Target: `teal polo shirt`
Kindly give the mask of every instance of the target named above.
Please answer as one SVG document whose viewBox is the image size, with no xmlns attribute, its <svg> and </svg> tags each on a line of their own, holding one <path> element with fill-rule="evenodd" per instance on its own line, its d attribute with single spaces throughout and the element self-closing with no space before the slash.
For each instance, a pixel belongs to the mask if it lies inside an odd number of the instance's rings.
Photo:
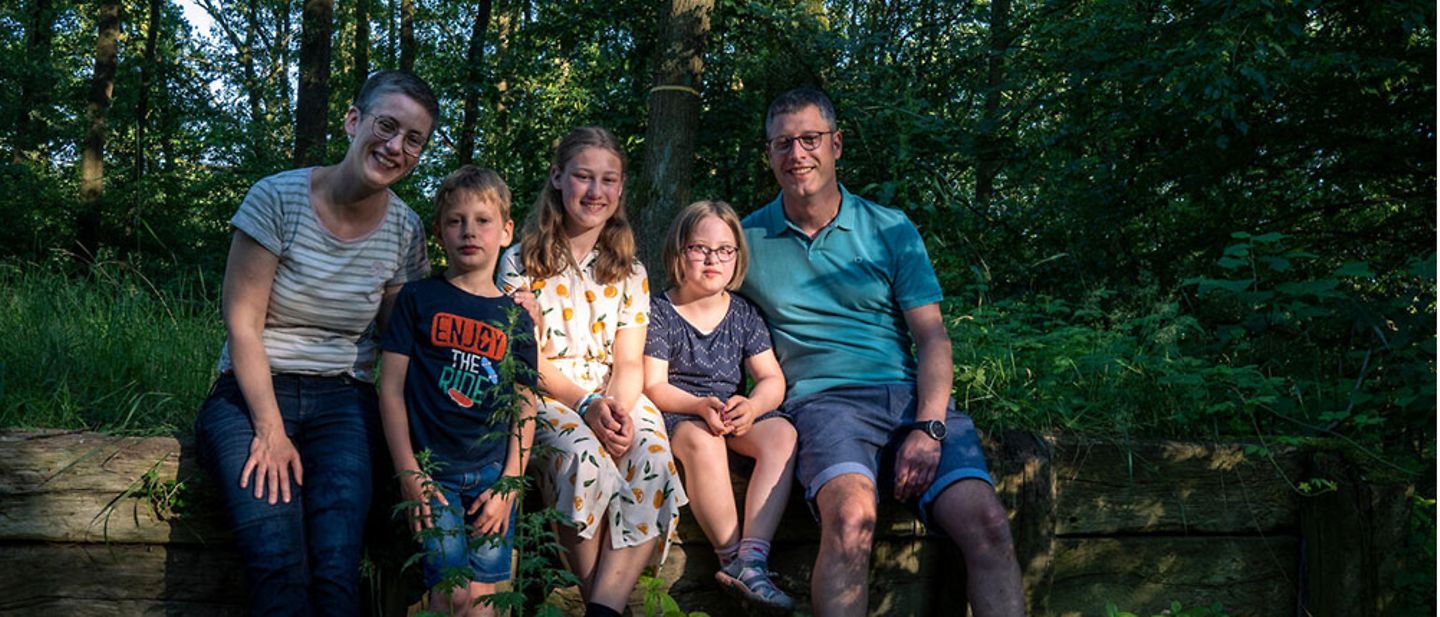
<svg viewBox="0 0 1440 617">
<path fill-rule="evenodd" d="M 921 237 L 912 222 L 902 212 L 879 205 L 850 193 L 841 185 L 842 200 L 838 216 L 811 239 L 785 217 L 780 197 L 746 217 L 742 224 L 750 252 L 749 268 L 741 292 L 760 308 L 769 324 L 775 349 L 787 381 L 787 400 L 840 386 L 915 383 L 916 366 L 913 345 L 903 311 L 942 300 L 942 292 Z"/>
</svg>

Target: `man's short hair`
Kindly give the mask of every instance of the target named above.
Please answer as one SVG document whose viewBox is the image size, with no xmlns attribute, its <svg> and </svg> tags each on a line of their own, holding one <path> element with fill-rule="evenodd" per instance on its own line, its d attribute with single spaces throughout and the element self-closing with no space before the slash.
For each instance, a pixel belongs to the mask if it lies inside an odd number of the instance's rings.
<svg viewBox="0 0 1440 617">
<path fill-rule="evenodd" d="M 800 87 L 788 91 L 775 98 L 770 105 L 766 114 L 764 127 L 767 137 L 770 124 L 774 117 L 800 111 L 809 106 L 815 106 L 827 124 L 829 130 L 836 130 L 837 125 L 834 107 L 828 96 L 819 90 L 807 87 Z"/>
</svg>

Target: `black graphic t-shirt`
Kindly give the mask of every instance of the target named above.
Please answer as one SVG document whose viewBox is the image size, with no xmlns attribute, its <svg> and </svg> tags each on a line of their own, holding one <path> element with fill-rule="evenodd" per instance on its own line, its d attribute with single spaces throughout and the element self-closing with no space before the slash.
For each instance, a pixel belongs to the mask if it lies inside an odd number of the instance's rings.
<svg viewBox="0 0 1440 617">
<path fill-rule="evenodd" d="M 410 357 L 404 391 L 413 447 L 418 452 L 427 448 L 444 473 L 475 471 L 493 462 L 504 464 L 510 428 L 509 413 L 496 413 L 505 394 L 517 393 L 516 384 L 534 387 L 536 380 L 536 349 L 533 338 L 534 325 L 527 313 L 506 296 L 491 298 L 473 295 L 452 285 L 442 275 L 406 284 L 399 294 L 382 341 L 382 350 Z M 517 361 L 511 384 L 502 379 L 501 362 L 508 353 Z M 511 313 L 517 316 L 510 328 Z"/>
</svg>

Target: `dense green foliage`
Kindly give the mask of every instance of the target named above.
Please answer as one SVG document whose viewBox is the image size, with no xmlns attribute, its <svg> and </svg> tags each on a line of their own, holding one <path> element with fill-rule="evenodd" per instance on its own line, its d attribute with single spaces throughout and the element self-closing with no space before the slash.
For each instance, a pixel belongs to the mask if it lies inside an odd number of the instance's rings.
<svg viewBox="0 0 1440 617">
<path fill-rule="evenodd" d="M 922 229 L 941 278 L 955 347 L 957 393 L 986 427 L 1056 428 L 1116 435 L 1203 435 L 1277 443 L 1327 439 L 1434 498 L 1436 281 L 1435 4 L 1418 0 L 1168 0 L 862 1 L 854 0 L 745 0 L 717 3 L 708 35 L 694 197 L 726 199 L 747 212 L 777 193 L 759 147 L 763 110 L 770 97 L 799 84 L 821 85 L 835 98 L 845 136 L 840 178 L 852 190 L 907 211 Z M 211 32 L 194 32 L 178 5 L 163 1 L 153 65 L 146 61 L 147 3 L 124 1 L 119 66 L 110 118 L 99 269 L 72 259 L 78 217 L 78 156 L 96 27 L 92 4 L 56 0 L 49 53 L 36 53 L 30 35 L 35 0 L 0 5 L 0 89 L 23 94 L 0 102 L 0 256 L 14 264 L 0 272 L 0 419 L 5 424 L 87 426 L 126 431 L 165 430 L 187 424 L 220 344 L 216 285 L 228 243 L 226 220 L 254 180 L 287 167 L 293 142 L 293 71 L 298 55 L 299 6 L 282 0 L 216 4 Z M 548 145 L 572 125 L 598 122 L 616 131 L 639 162 L 663 4 L 652 0 L 495 1 L 484 54 L 475 162 L 498 169 L 513 189 L 519 218 L 544 177 Z M 419 168 L 397 191 L 425 216 L 427 191 L 453 166 L 473 3 L 415 0 L 416 70 L 439 89 L 445 118 Z M 337 159 L 345 145 L 339 121 L 354 85 L 354 7 L 337 5 L 330 152 Z M 398 61 L 396 2 L 371 2 L 370 67 L 393 68 Z M 155 69 L 149 91 L 140 88 L 145 67 Z M 143 93 L 150 112 L 135 116 Z"/>
</svg>

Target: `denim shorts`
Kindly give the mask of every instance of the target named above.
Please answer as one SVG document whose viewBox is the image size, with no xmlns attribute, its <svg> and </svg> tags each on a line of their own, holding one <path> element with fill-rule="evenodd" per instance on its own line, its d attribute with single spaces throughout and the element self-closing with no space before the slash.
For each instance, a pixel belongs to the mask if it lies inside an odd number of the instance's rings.
<svg viewBox="0 0 1440 617">
<path fill-rule="evenodd" d="M 515 522 L 515 512 L 512 506 L 509 523 L 504 537 L 491 540 L 470 537 L 471 524 L 478 518 L 479 510 L 473 515 L 467 515 L 466 511 L 479 495 L 493 485 L 500 477 L 502 470 L 500 463 L 492 463 L 478 470 L 454 473 L 441 472 L 432 478 L 450 506 L 442 506 L 437 498 L 430 503 L 435 528 L 422 531 L 421 541 L 425 555 L 423 562 L 424 580 L 427 588 L 433 588 L 452 572 L 461 571 L 468 579 L 476 582 L 491 583 L 507 580 L 511 577 L 512 550 Z"/>
<path fill-rule="evenodd" d="M 916 411 L 915 387 L 912 383 L 839 387 L 787 401 L 780 409 L 794 423 L 798 437 L 796 474 L 812 507 L 820 488 L 837 476 L 853 473 L 864 475 L 877 486 L 877 495 L 893 493 L 895 452 L 910 433 L 904 426 L 915 421 Z M 934 480 L 920 498 L 906 503 L 927 524 L 930 506 L 948 486 L 962 479 L 977 478 L 993 485 L 973 422 L 965 413 L 955 411 L 952 399 L 946 407 L 947 436 L 942 445 L 941 456 Z"/>
</svg>

